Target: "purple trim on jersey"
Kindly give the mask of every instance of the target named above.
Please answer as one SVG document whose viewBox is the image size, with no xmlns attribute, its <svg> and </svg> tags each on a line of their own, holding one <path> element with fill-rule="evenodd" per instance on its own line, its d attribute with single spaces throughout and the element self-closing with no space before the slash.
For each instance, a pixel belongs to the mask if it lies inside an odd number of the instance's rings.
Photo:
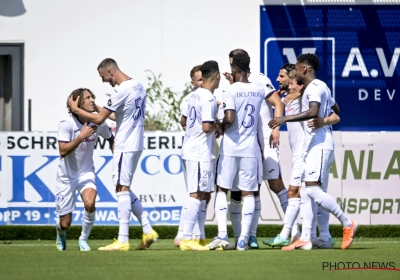
<svg viewBox="0 0 400 280">
<path fill-rule="evenodd" d="M 200 166 L 200 162 L 198 162 L 198 190 L 200 190 L 200 185 L 199 187 L 201 177 Z"/>
<path fill-rule="evenodd" d="M 204 121 L 201 123 L 207 123 L 214 124 L 216 122 L 214 121 Z"/>
<path fill-rule="evenodd" d="M 235 112 L 237 110 L 233 109 L 225 109 L 224 112 L 228 111 L 232 111 Z"/>
<path fill-rule="evenodd" d="M 103 108 L 107 109 L 109 111 L 114 113 L 115 111 L 112 110 L 104 106 Z"/>
<path fill-rule="evenodd" d="M 277 91 L 271 91 L 265 98 L 267 99 L 272 96 L 272 94 L 276 92 Z"/>
<path fill-rule="evenodd" d="M 72 141 L 66 141 L 58 140 L 58 142 L 64 143 L 68 143 Z"/>
<path fill-rule="evenodd" d="M 123 153 L 121 153 L 120 159 L 118 165 L 118 176 L 117 185 L 121 184 L 120 183 L 121 168 L 122 164 Z"/>
</svg>

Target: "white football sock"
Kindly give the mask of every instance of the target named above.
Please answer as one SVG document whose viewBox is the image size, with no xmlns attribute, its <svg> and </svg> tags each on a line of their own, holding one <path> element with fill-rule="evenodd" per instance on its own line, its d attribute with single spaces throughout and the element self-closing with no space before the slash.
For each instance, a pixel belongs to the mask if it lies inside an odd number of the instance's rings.
<svg viewBox="0 0 400 280">
<path fill-rule="evenodd" d="M 321 207 L 332 214 L 339 219 L 343 227 L 347 228 L 351 226 L 352 224 L 351 220 L 347 218 L 345 214 L 343 212 L 340 207 L 330 195 L 322 191 L 321 187 L 319 186 L 314 186 L 312 187 L 307 187 L 307 193 L 315 200 L 319 207 Z"/>
<path fill-rule="evenodd" d="M 231 199 L 229 207 L 230 215 L 230 217 L 232 225 L 235 241 L 236 242 L 238 241 L 241 231 L 241 203 L 240 201 L 236 201 Z"/>
<path fill-rule="evenodd" d="M 179 223 L 178 232 L 175 238 L 178 239 L 182 239 L 183 237 L 183 222 L 182 215 L 183 207 L 181 208 L 180 217 L 180 221 Z"/>
<path fill-rule="evenodd" d="M 216 193 L 215 206 L 215 213 L 217 221 L 218 227 L 218 237 L 222 239 L 227 237 L 227 207 L 228 209 L 227 198 L 226 193 L 222 192 L 218 192 Z"/>
<path fill-rule="evenodd" d="M 318 206 L 315 202 L 314 199 L 310 199 L 312 200 L 312 204 L 313 218 L 311 226 L 311 241 L 317 240 L 318 239 L 317 234 L 317 228 L 316 230 L 317 224 L 317 218 Z"/>
<path fill-rule="evenodd" d="M 255 206 L 254 213 L 251 225 L 250 230 L 249 236 L 254 236 L 256 237 L 259 220 L 261 209 L 261 205 L 260 196 L 255 196 Z"/>
<path fill-rule="evenodd" d="M 152 228 L 150 224 L 149 219 L 145 216 L 143 212 L 143 208 L 141 202 L 134 193 L 130 190 L 129 193 L 130 193 L 131 203 L 131 210 L 134 215 L 135 215 L 139 222 L 142 226 L 143 232 L 145 234 L 149 234 L 152 230 Z"/>
<path fill-rule="evenodd" d="M 88 239 L 95 221 L 95 216 L 96 212 L 95 211 L 90 213 L 85 210 L 84 209 L 84 214 L 82 220 L 82 230 L 79 240 L 83 239 L 87 240 Z"/>
<path fill-rule="evenodd" d="M 183 238 L 187 240 L 192 240 L 192 235 L 194 226 L 198 218 L 199 209 L 200 209 L 201 202 L 195 198 L 189 197 L 189 198 L 184 206 L 182 211 L 183 227 Z"/>
<path fill-rule="evenodd" d="M 318 223 L 318 227 L 320 235 L 319 234 L 320 240 L 321 240 L 326 242 L 330 240 L 331 236 L 329 230 L 329 223 L 330 213 L 325 210 L 321 207 L 319 207 L 318 212 L 317 219 Z"/>
<path fill-rule="evenodd" d="M 311 197 L 307 194 L 306 188 L 302 187 L 300 191 L 301 200 L 300 205 L 300 211 L 302 219 L 302 233 L 300 239 L 301 241 L 306 242 L 310 241 L 311 236 L 311 232 L 313 215 L 312 205 L 312 201 Z"/>
<path fill-rule="evenodd" d="M 249 233 L 254 214 L 255 205 L 255 201 L 254 196 L 244 196 L 243 198 L 242 219 L 242 223 L 241 221 L 242 226 L 241 233 L 238 242 L 240 243 L 243 239 L 247 245 L 249 234 Z"/>
<path fill-rule="evenodd" d="M 121 192 L 117 192 L 118 208 L 119 228 L 118 241 L 124 243 L 129 241 L 129 224 L 131 213 L 131 197 L 129 192 L 128 191 L 125 191 Z"/>
<path fill-rule="evenodd" d="M 200 230 L 198 220 L 198 218 L 195 222 L 193 229 L 192 235 L 192 239 L 196 239 L 199 240 L 200 238 Z M 200 212 L 199 213 L 200 215 Z"/>
<path fill-rule="evenodd" d="M 201 203 L 200 209 L 198 217 L 198 222 L 200 233 L 200 240 L 204 240 L 205 238 L 205 231 L 204 227 L 206 219 L 206 213 L 207 209 L 206 200 L 202 200 Z"/>
<path fill-rule="evenodd" d="M 288 202 L 287 190 L 286 188 L 284 189 L 278 193 L 277 194 L 278 197 L 280 201 L 280 203 L 284 213 L 285 213 L 287 208 Z"/>
<path fill-rule="evenodd" d="M 300 203 L 301 199 L 299 198 L 289 198 L 288 201 L 288 205 L 284 218 L 284 226 L 280 234 L 282 238 L 288 239 L 293 227 L 294 227 L 294 222 L 296 221 L 297 222 L 297 217 L 300 211 Z M 296 222 L 297 229 L 298 227 L 297 223 Z"/>
<path fill-rule="evenodd" d="M 63 230 L 60 225 L 60 223 L 61 222 L 57 221 L 56 226 L 57 233 L 60 235 L 64 235 L 66 234 L 66 230 Z"/>
</svg>

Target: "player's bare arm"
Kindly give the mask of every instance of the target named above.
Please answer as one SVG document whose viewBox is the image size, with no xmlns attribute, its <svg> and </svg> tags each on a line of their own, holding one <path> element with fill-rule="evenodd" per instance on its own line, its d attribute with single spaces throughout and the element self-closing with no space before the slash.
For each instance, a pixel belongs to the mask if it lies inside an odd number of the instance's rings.
<svg viewBox="0 0 400 280">
<path fill-rule="evenodd" d="M 301 92 L 293 91 L 295 92 L 291 92 L 284 98 L 283 102 L 284 104 L 289 105 L 295 100 L 301 97 L 302 95 L 302 93 Z"/>
<path fill-rule="evenodd" d="M 226 110 L 224 114 L 224 116 L 222 124 L 222 130 L 224 131 L 230 127 L 233 123 L 235 119 L 235 111 L 233 110 Z"/>
<path fill-rule="evenodd" d="M 336 113 L 332 113 L 331 115 L 325 118 L 321 118 L 319 117 L 312 119 L 307 122 L 307 126 L 313 129 L 316 129 L 321 127 L 325 125 L 333 125 L 338 123 L 339 121 L 340 123 L 340 118 Z"/>
<path fill-rule="evenodd" d="M 80 134 L 74 139 L 70 142 L 67 143 L 63 142 L 59 142 L 59 152 L 61 157 L 64 157 L 76 150 L 76 149 L 83 140 L 91 136 L 96 132 L 97 128 L 97 126 L 87 126 L 87 123 L 85 123 L 81 130 Z"/>
<path fill-rule="evenodd" d="M 115 115 L 114 111 L 113 114 L 112 112 L 108 118 L 109 119 L 113 121 L 116 121 Z M 96 104 L 95 105 L 97 114 L 98 113 L 104 109 L 104 108 L 101 107 Z"/>
<path fill-rule="evenodd" d="M 228 80 L 230 84 L 233 84 L 234 83 L 232 74 L 228 72 L 224 72 L 223 74 L 227 80 Z"/>
<path fill-rule="evenodd" d="M 274 112 L 274 118 L 281 117 L 283 116 L 284 107 L 278 93 L 274 91 L 274 93 L 270 95 L 267 99 L 267 101 L 273 105 L 275 107 Z M 272 130 L 269 142 L 270 146 L 274 148 L 280 144 L 280 130 L 279 132 L 280 127 L 277 127 Z"/>
<path fill-rule="evenodd" d="M 303 121 L 308 120 L 312 118 L 316 118 L 318 115 L 320 104 L 319 102 L 310 102 L 309 105 L 309 110 L 306 111 L 295 115 L 282 117 L 275 117 L 269 122 L 269 126 L 272 128 L 277 128 L 275 127 L 281 126 L 287 122 L 292 122 Z"/>
<path fill-rule="evenodd" d="M 333 111 L 337 114 L 339 114 L 340 110 L 338 104 L 336 103 L 335 102 L 334 106 L 331 107 Z"/>
<path fill-rule="evenodd" d="M 113 154 L 114 152 L 114 137 L 113 135 L 108 139 L 107 140 L 109 144 L 110 149 L 112 152 Z"/>
<path fill-rule="evenodd" d="M 73 100 L 72 95 L 69 99 L 69 105 L 73 113 L 78 115 L 93 123 L 100 125 L 113 113 L 105 109 L 101 110 L 98 114 L 94 114 L 78 108 L 79 97 L 79 95 L 75 101 Z"/>
<path fill-rule="evenodd" d="M 186 117 L 182 115 L 180 119 L 180 123 L 182 127 L 183 130 L 186 131 L 186 125 L 187 117 Z"/>
<path fill-rule="evenodd" d="M 211 133 L 219 130 L 221 126 L 222 125 L 218 122 L 214 123 L 207 122 L 203 122 L 202 124 L 202 128 L 203 132 L 207 133 Z"/>
</svg>

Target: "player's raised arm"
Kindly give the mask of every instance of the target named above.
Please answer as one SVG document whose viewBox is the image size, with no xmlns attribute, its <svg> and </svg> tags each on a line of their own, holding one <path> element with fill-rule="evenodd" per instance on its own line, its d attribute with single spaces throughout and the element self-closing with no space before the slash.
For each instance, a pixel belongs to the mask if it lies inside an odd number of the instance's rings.
<svg viewBox="0 0 400 280">
<path fill-rule="evenodd" d="M 69 99 L 69 105 L 73 113 L 82 117 L 88 120 L 89 121 L 97 124 L 100 125 L 114 112 L 110 112 L 112 111 L 102 109 L 98 114 L 94 114 L 83 110 L 78 107 L 79 100 L 79 96 L 74 100 L 72 96 Z"/>
<path fill-rule="evenodd" d="M 113 121 L 116 121 L 115 114 L 116 113 L 111 113 L 108 118 L 109 119 Z M 98 113 L 104 109 L 96 104 L 95 107 L 96 105 L 96 112 Z"/>
<path fill-rule="evenodd" d="M 87 126 L 87 122 L 83 127 L 82 126 L 81 132 L 76 138 L 69 142 L 65 142 L 61 141 L 58 142 L 59 146 L 59 152 L 61 157 L 64 157 L 76 150 L 76 149 L 83 140 L 91 136 L 96 132 L 97 126 Z M 64 128 L 60 127 L 60 131 Z"/>
</svg>

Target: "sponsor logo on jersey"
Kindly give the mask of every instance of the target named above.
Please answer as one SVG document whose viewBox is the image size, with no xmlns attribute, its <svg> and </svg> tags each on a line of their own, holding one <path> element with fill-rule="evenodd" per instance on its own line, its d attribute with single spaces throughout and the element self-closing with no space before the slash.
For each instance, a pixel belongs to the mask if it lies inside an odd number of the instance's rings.
<svg viewBox="0 0 400 280">
<path fill-rule="evenodd" d="M 112 106 L 112 102 L 110 98 L 107 103 L 108 106 Z"/>
</svg>

